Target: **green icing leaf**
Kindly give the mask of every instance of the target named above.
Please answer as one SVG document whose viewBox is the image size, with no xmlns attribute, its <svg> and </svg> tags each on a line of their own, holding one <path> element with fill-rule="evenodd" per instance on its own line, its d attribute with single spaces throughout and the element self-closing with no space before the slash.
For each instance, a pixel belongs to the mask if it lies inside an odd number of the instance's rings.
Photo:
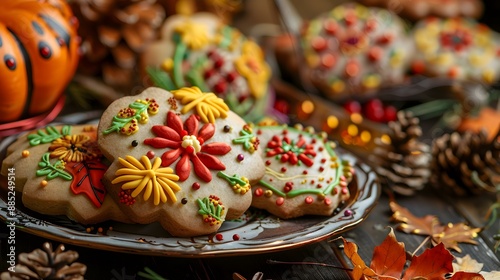
<svg viewBox="0 0 500 280">
<path fill-rule="evenodd" d="M 219 221 L 223 220 L 222 219 L 221 216 L 223 208 L 220 204 L 215 205 L 208 197 L 206 197 L 202 199 L 197 199 L 197 203 L 200 209 L 199 209 L 198 213 L 202 215 L 207 215 L 212 217 Z"/>
<path fill-rule="evenodd" d="M 36 134 L 31 134 L 27 136 L 30 145 L 32 146 L 36 146 L 40 144 L 44 144 L 53 142 L 53 141 L 62 137 L 70 134 L 71 127 L 67 125 L 66 125 L 61 128 L 61 132 L 58 131 L 55 127 L 51 126 L 46 126 L 45 131 L 42 129 L 38 130 Z"/>
<path fill-rule="evenodd" d="M 50 162 L 50 153 L 45 153 L 42 157 L 42 158 L 38 165 L 42 168 L 36 171 L 36 176 L 40 177 L 45 175 L 48 180 L 51 180 L 55 178 L 60 177 L 65 180 L 69 181 L 73 179 L 72 175 L 65 171 L 64 168 L 64 162 L 60 160 L 57 160 L 55 164 L 53 166 Z"/>
</svg>

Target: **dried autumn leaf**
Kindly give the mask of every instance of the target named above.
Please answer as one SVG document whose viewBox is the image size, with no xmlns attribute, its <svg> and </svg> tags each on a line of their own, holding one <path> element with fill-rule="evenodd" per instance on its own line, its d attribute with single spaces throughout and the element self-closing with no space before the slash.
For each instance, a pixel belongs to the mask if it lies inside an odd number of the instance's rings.
<svg viewBox="0 0 500 280">
<path fill-rule="evenodd" d="M 500 279 L 500 271 L 493 271 L 489 272 L 483 272 L 479 273 L 484 277 L 485 280 L 493 280 Z"/>
<path fill-rule="evenodd" d="M 370 267 L 367 267 L 361 258 L 358 253 L 358 248 L 356 244 L 348 241 L 341 237 L 344 242 L 344 252 L 354 266 L 352 276 L 354 280 L 363 279 L 394 280 L 401 279 L 405 280 L 434 279 L 445 279 L 445 275 L 453 272 L 452 262 L 454 258 L 442 243 L 430 249 L 426 249 L 420 256 L 414 256 L 409 267 L 405 272 L 403 278 L 401 278 L 406 262 L 406 254 L 403 243 L 398 242 L 391 227 L 391 230 L 386 238 L 380 245 L 375 248 L 372 260 Z M 476 278 L 476 274 L 470 274 Z"/>
<path fill-rule="evenodd" d="M 477 244 L 477 242 L 473 240 L 481 230 L 480 228 L 472 228 L 462 223 L 442 225 L 437 217 L 432 215 L 427 215 L 423 217 L 416 217 L 406 208 L 399 205 L 395 201 L 390 201 L 390 207 L 393 212 L 392 220 L 396 222 L 402 222 L 396 228 L 406 233 L 411 233 L 421 235 L 426 235 L 431 237 L 433 245 L 443 243 L 446 248 L 452 249 L 461 252 L 461 250 L 458 246 L 458 243 L 464 243 Z"/>
<path fill-rule="evenodd" d="M 428 215 L 420 218 L 413 215 L 408 209 L 403 207 L 399 205 L 395 202 L 391 201 L 389 205 L 393 213 L 392 217 L 391 217 L 394 222 L 401 222 L 401 224 L 396 228 L 406 233 L 412 233 L 422 235 L 431 235 L 434 231 L 434 227 L 439 226 L 439 221 L 436 216 Z"/>
<path fill-rule="evenodd" d="M 459 271 L 461 272 L 454 273 L 450 280 L 483 280 L 485 279 L 482 275 L 478 273 L 467 272 Z"/>
<path fill-rule="evenodd" d="M 342 237 L 341 238 L 344 243 L 344 252 L 351 262 L 353 266 L 352 278 L 356 280 L 357 279 L 363 279 L 364 276 L 369 277 L 373 277 L 377 276 L 375 272 L 370 268 L 366 265 L 358 253 L 358 247 L 355 243 L 348 241 Z"/>
<path fill-rule="evenodd" d="M 389 233 L 383 242 L 379 246 L 375 247 L 371 263 L 369 267 L 379 275 L 389 276 L 394 277 L 399 279 L 404 268 L 406 261 L 406 256 L 404 244 L 403 242 L 397 242 L 393 229 L 391 228 Z"/>
<path fill-rule="evenodd" d="M 436 246 L 430 249 L 425 250 L 420 256 L 413 256 L 411 263 L 404 275 L 403 280 L 410 279 L 420 278 L 431 279 L 445 279 L 445 274 L 453 272 L 452 262 L 454 258 L 451 254 L 445 247 L 442 243 L 441 243 Z"/>
<path fill-rule="evenodd" d="M 456 257 L 456 262 L 452 263 L 454 270 L 454 271 L 459 272 L 457 271 L 468 272 L 480 272 L 483 267 L 483 263 L 479 263 L 468 254 L 463 257 L 464 258 Z"/>
<path fill-rule="evenodd" d="M 453 224 L 450 223 L 443 227 L 436 228 L 436 232 L 433 233 L 432 238 L 433 244 L 436 244 L 440 242 L 444 244 L 446 248 L 452 249 L 460 253 L 461 249 L 458 247 L 458 243 L 464 243 L 477 244 L 477 242 L 472 239 L 477 237 L 477 233 L 482 230 L 479 228 L 471 228 L 463 223 Z"/>
</svg>

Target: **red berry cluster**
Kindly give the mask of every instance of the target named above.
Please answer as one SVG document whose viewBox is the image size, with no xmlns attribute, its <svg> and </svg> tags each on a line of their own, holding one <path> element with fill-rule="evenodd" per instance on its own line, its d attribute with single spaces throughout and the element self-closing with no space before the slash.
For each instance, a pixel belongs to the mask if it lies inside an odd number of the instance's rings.
<svg viewBox="0 0 500 280">
<path fill-rule="evenodd" d="M 210 78 L 216 77 L 216 81 L 212 88 L 213 91 L 217 94 L 225 94 L 227 90 L 228 85 L 234 82 L 240 75 L 235 69 L 228 71 L 223 68 L 226 63 L 223 57 L 214 50 L 210 50 L 207 54 L 208 58 L 212 61 L 212 68 L 205 69 L 203 76 L 205 80 L 212 79 Z"/>
<path fill-rule="evenodd" d="M 354 100 L 350 100 L 346 102 L 343 106 L 346 111 L 350 114 L 357 113 L 372 121 L 379 122 L 385 122 L 395 121 L 397 117 L 397 110 L 394 106 L 390 105 L 386 105 L 379 99 L 374 98 L 369 100 L 363 104 L 358 101 Z"/>
<path fill-rule="evenodd" d="M 118 114 L 118 117 L 121 118 L 127 118 L 135 116 L 136 112 L 136 110 L 131 108 L 123 108 L 122 110 L 121 108 Z"/>
<path fill-rule="evenodd" d="M 146 101 L 149 103 L 148 108 L 148 112 L 153 113 L 154 113 L 158 112 L 159 108 L 159 104 L 157 103 L 155 99 L 152 99 L 146 98 Z"/>
<path fill-rule="evenodd" d="M 136 200 L 131 195 L 131 190 L 123 190 L 119 192 L 120 203 L 130 206 L 134 204 Z"/>
</svg>

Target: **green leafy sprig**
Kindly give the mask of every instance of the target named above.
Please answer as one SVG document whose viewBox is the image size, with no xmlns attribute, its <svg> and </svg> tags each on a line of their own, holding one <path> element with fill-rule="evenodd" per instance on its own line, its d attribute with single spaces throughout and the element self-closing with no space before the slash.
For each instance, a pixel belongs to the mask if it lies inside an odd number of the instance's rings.
<svg viewBox="0 0 500 280">
<path fill-rule="evenodd" d="M 210 216 L 214 218 L 218 221 L 222 220 L 221 216 L 223 208 L 219 203 L 216 207 L 216 205 L 207 197 L 206 197 L 202 199 L 197 199 L 197 202 L 200 209 L 198 213 L 202 215 L 206 215 Z"/>
<path fill-rule="evenodd" d="M 134 115 L 130 117 L 122 118 L 117 115 L 114 116 L 113 119 L 111 126 L 102 133 L 107 134 L 108 134 L 115 131 L 119 131 L 124 127 L 130 122 L 134 120 L 139 120 L 143 117 L 141 115 L 145 113 L 149 106 L 148 102 L 147 104 L 140 102 L 135 101 L 129 105 L 129 108 L 136 110 Z"/>
<path fill-rule="evenodd" d="M 70 134 L 71 127 L 67 125 L 66 125 L 61 128 L 61 131 L 58 131 L 55 127 L 51 126 L 46 126 L 45 131 L 42 129 L 38 130 L 36 134 L 31 134 L 27 136 L 30 145 L 32 146 L 36 146 L 40 144 L 44 144 L 53 142 L 53 141 L 62 137 Z"/>
<path fill-rule="evenodd" d="M 72 175 L 65 171 L 64 168 L 64 162 L 60 160 L 58 160 L 53 166 L 50 162 L 50 153 L 45 153 L 42 157 L 42 158 L 38 165 L 42 168 L 36 171 L 36 176 L 46 176 L 47 180 L 51 180 L 55 178 L 60 177 L 65 180 L 69 181 L 73 179 Z"/>
</svg>

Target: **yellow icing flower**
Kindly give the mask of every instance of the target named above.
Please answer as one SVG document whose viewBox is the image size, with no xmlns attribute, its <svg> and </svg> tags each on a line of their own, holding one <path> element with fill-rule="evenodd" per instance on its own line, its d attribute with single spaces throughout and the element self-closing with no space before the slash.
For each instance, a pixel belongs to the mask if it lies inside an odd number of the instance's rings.
<svg viewBox="0 0 500 280">
<path fill-rule="evenodd" d="M 133 190 L 131 196 L 135 198 L 142 192 L 144 191 L 143 198 L 146 202 L 153 194 L 153 199 L 154 205 L 159 205 L 160 201 L 166 203 L 168 199 L 167 196 L 175 203 L 177 200 L 175 193 L 181 189 L 179 185 L 174 181 L 178 181 L 179 177 L 175 174 L 172 168 L 166 167 L 160 168 L 162 160 L 158 157 L 154 160 L 153 165 L 147 156 L 142 156 L 140 161 L 131 156 L 126 156 L 125 160 L 121 158 L 118 159 L 123 168 L 118 169 L 115 174 L 117 177 L 111 182 L 114 184 L 126 182 L 121 186 L 122 190 Z"/>
<path fill-rule="evenodd" d="M 184 106 L 181 111 L 181 113 L 185 114 L 189 111 L 195 109 L 198 116 L 199 115 L 202 121 L 206 123 L 215 123 L 215 118 L 226 118 L 229 108 L 222 99 L 218 97 L 213 93 L 204 93 L 197 87 L 185 87 L 178 90 L 171 91 L 175 98 L 179 100 Z"/>
<path fill-rule="evenodd" d="M 66 162 L 79 162 L 97 157 L 101 154 L 95 145 L 91 145 L 93 141 L 90 141 L 90 137 L 86 135 L 80 134 L 78 135 L 68 135 L 54 140 L 49 148 L 50 153 L 50 157 L 54 158 L 58 158 Z"/>
<path fill-rule="evenodd" d="M 180 33 L 182 42 L 192 49 L 195 50 L 201 49 L 209 43 L 209 39 L 208 34 L 207 27 L 203 25 L 190 20 L 188 20 L 179 25 L 175 28 L 175 32 Z"/>
<path fill-rule="evenodd" d="M 258 99 L 265 95 L 267 88 L 267 84 L 271 74 L 270 68 L 265 61 L 262 51 L 256 43 L 252 41 L 246 41 L 242 47 L 242 56 L 235 61 L 235 65 L 238 72 L 247 79 L 251 94 Z"/>
</svg>

